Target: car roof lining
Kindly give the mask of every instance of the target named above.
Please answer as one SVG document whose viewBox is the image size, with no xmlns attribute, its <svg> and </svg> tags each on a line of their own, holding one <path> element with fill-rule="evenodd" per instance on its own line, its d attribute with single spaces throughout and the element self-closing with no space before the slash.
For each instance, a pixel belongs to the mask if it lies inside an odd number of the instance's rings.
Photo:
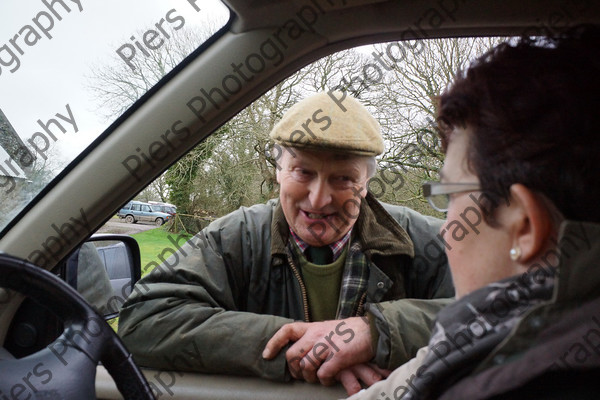
<svg viewBox="0 0 600 400">
<path fill-rule="evenodd" d="M 318 14 L 316 22 L 312 27 L 317 33 L 334 41 L 337 36 L 370 36 L 385 32 L 396 36 L 411 29 L 416 33 L 415 37 L 406 37 L 406 39 L 436 37 L 454 37 L 480 35 L 504 36 L 519 35 L 526 29 L 537 26 L 542 27 L 550 25 L 548 20 L 559 12 L 569 17 L 574 17 L 569 10 L 577 2 L 583 8 L 593 7 L 589 0 L 581 0 L 572 3 L 565 0 L 532 0 L 528 1 L 506 0 L 501 2 L 488 0 L 478 1 L 476 7 L 465 0 L 455 0 L 448 2 L 437 0 L 304 0 L 280 1 L 275 4 L 270 0 L 222 0 L 234 12 L 235 18 L 231 27 L 232 32 L 239 33 L 268 28 L 276 29 L 282 26 L 293 16 L 306 15 L 303 10 L 312 9 Z M 451 2 L 457 7 L 453 10 L 445 7 Z M 539 11 L 544 10 L 543 16 Z"/>
</svg>

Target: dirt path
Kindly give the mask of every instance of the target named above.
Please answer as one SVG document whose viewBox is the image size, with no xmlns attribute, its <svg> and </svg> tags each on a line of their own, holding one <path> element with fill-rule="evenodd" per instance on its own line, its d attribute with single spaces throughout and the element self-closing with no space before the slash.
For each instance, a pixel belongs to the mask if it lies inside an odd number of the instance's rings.
<svg viewBox="0 0 600 400">
<path fill-rule="evenodd" d="M 98 233 L 128 234 L 129 235 L 145 231 L 156 228 L 156 225 L 149 223 L 145 223 L 139 222 L 134 224 L 130 224 L 126 223 L 124 219 L 113 219 L 108 220 L 106 224 L 99 228 Z"/>
</svg>

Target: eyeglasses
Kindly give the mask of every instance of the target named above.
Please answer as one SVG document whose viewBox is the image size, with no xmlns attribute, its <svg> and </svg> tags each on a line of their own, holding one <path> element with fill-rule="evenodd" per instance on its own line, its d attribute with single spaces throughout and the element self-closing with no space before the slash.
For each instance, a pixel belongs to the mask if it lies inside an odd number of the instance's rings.
<svg viewBox="0 0 600 400">
<path fill-rule="evenodd" d="M 435 210 L 442 212 L 447 212 L 450 198 L 450 194 L 467 192 L 480 190 L 480 185 L 477 183 L 451 183 L 429 182 L 425 182 L 422 186 L 424 196 Z"/>
</svg>

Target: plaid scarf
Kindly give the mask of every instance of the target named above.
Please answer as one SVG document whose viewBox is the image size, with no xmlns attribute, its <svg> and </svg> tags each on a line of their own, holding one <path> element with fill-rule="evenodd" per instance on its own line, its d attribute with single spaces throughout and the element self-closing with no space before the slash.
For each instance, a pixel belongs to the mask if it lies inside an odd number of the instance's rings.
<svg viewBox="0 0 600 400">
<path fill-rule="evenodd" d="M 369 262 L 365 254 L 361 250 L 360 242 L 356 241 L 351 244 L 346 259 L 340 292 L 340 299 L 337 312 L 337 319 L 341 319 L 364 314 L 364 305 L 369 275 Z"/>
<path fill-rule="evenodd" d="M 464 376 L 468 375 L 505 339 L 527 311 L 538 305 L 548 301 L 552 298 L 556 273 L 542 277 L 529 274 L 515 276 L 488 285 L 469 294 L 442 310 L 438 315 L 428 347 L 428 352 L 419 373 L 405 389 L 404 393 L 397 399 L 410 400 L 437 398 L 440 393 Z"/>
<path fill-rule="evenodd" d="M 333 257 L 333 261 L 337 260 L 337 259 L 343 251 L 351 235 L 352 229 L 350 229 L 342 238 L 328 245 L 332 251 Z M 310 245 L 300 238 L 290 227 L 289 229 L 291 236 L 300 249 L 304 253 L 308 249 Z"/>
</svg>

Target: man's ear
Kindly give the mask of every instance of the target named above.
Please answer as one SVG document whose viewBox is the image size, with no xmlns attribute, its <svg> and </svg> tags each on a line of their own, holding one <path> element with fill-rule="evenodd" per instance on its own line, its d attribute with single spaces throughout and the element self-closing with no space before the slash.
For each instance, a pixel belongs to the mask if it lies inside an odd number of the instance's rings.
<svg viewBox="0 0 600 400">
<path fill-rule="evenodd" d="M 521 255 L 517 262 L 521 263 L 525 263 L 536 257 L 539 253 L 545 249 L 548 240 L 552 234 L 553 226 L 552 217 L 549 209 L 539 196 L 522 184 L 514 184 L 510 186 L 511 202 L 511 208 L 513 208 L 512 228 L 512 232 L 514 236 L 514 245 L 519 247 Z"/>
</svg>

